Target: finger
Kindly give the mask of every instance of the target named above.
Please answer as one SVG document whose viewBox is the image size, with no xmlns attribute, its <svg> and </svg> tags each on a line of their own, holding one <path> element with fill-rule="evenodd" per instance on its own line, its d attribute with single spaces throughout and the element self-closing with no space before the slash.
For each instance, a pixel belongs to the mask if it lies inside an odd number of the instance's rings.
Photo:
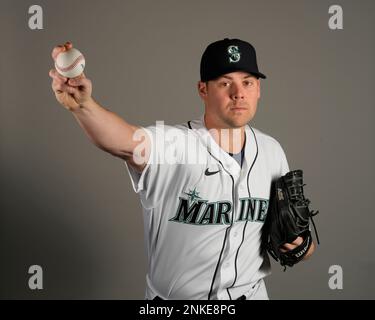
<svg viewBox="0 0 375 320">
<path fill-rule="evenodd" d="M 62 91 L 61 88 L 62 88 L 61 86 L 65 84 L 63 81 L 58 80 L 54 79 L 51 85 L 51 86 L 54 92 L 55 91 Z"/>
<path fill-rule="evenodd" d="M 60 54 L 60 53 L 65 51 L 66 49 L 67 48 L 63 45 L 59 45 L 55 47 L 54 47 L 52 51 L 52 54 L 51 54 L 54 61 L 56 60 L 58 54 Z"/>
<path fill-rule="evenodd" d="M 279 249 L 283 252 L 284 252 L 295 249 L 303 243 L 303 238 L 299 236 L 291 243 L 284 243 L 282 247 Z"/>
<path fill-rule="evenodd" d="M 73 46 L 73 44 L 69 41 L 67 41 L 64 45 L 66 49 L 67 50 L 71 49 Z"/>
<path fill-rule="evenodd" d="M 49 72 L 49 76 L 54 79 L 65 82 L 68 80 L 66 77 L 64 77 L 58 73 L 56 69 L 51 69 Z"/>
<path fill-rule="evenodd" d="M 79 92 L 80 91 L 76 88 L 65 84 L 59 83 L 55 83 L 51 85 L 54 92 L 59 93 L 63 93 L 63 92 L 71 94 L 78 94 Z"/>
<path fill-rule="evenodd" d="M 68 84 L 74 87 L 82 86 L 86 87 L 90 85 L 90 80 L 84 77 L 80 78 L 69 79 Z"/>
<path fill-rule="evenodd" d="M 299 236 L 299 237 L 296 238 L 292 243 L 298 246 L 302 244 L 303 242 L 303 238 Z"/>
<path fill-rule="evenodd" d="M 68 41 L 63 45 L 59 45 L 53 48 L 52 52 L 52 56 L 53 60 L 56 60 L 58 54 L 67 50 L 71 49 L 73 46 L 73 44 L 72 43 Z"/>
<path fill-rule="evenodd" d="M 67 83 L 59 79 L 53 79 L 52 83 L 52 87 L 53 89 L 59 87 L 57 86 L 67 85 Z"/>
<path fill-rule="evenodd" d="M 52 86 L 53 91 L 60 93 L 63 92 L 63 83 L 60 83 L 56 81 L 53 81 L 51 86 Z"/>
<path fill-rule="evenodd" d="M 282 246 L 281 250 L 283 250 L 283 249 L 287 251 L 295 249 L 298 245 L 290 243 L 286 243 Z"/>
</svg>

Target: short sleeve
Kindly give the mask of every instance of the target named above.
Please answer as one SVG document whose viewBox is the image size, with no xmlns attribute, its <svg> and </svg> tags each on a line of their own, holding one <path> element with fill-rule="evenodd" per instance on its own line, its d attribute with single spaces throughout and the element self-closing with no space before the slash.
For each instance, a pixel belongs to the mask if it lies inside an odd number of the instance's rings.
<svg viewBox="0 0 375 320">
<path fill-rule="evenodd" d="M 271 170 L 272 180 L 275 180 L 289 172 L 289 167 L 288 163 L 287 158 L 283 149 L 279 142 L 275 139 L 273 137 L 270 141 L 270 147 L 271 145 L 270 153 L 269 162 L 272 169 Z"/>
<path fill-rule="evenodd" d="M 152 145 L 156 142 L 153 142 L 154 136 L 150 130 L 151 128 L 150 129 L 142 127 L 143 130 L 147 133 L 149 137 L 151 142 L 150 155 L 148 162 L 142 172 L 141 174 L 137 171 L 125 161 L 124 161 L 132 184 L 133 190 L 137 193 L 145 189 L 145 182 L 147 173 L 152 161 L 151 160 L 154 155 L 153 154 L 153 149 Z"/>
<path fill-rule="evenodd" d="M 126 167 L 130 177 L 133 189 L 140 197 L 141 203 L 145 209 L 155 208 L 164 198 L 168 192 L 167 187 L 172 184 L 170 182 L 173 178 L 173 170 L 177 167 L 172 165 L 181 158 L 183 150 L 181 147 L 183 145 L 180 140 L 184 134 L 181 130 L 171 126 L 157 126 L 141 127 L 148 134 L 151 143 L 150 148 L 150 155 L 147 163 L 141 174 L 138 172 L 125 161 Z"/>
<path fill-rule="evenodd" d="M 279 176 L 283 176 L 284 175 L 288 172 L 290 171 L 287 159 L 284 151 L 280 144 L 278 144 L 279 148 L 279 157 L 280 161 L 279 166 Z"/>
</svg>

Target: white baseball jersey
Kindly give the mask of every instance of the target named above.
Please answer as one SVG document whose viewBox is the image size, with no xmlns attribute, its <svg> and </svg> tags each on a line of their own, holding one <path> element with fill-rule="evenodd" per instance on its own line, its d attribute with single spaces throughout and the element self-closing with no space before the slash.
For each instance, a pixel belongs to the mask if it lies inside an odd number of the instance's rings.
<svg viewBox="0 0 375 320">
<path fill-rule="evenodd" d="M 146 299 L 153 299 L 156 295 L 163 299 L 236 299 L 244 294 L 249 299 L 268 298 L 262 279 L 270 273 L 270 263 L 267 255 L 261 252 L 261 231 L 267 214 L 272 180 L 288 172 L 289 168 L 283 149 L 275 139 L 247 125 L 245 130 L 246 138 L 243 167 L 217 144 L 205 126 L 203 114 L 199 119 L 175 126 L 164 126 L 165 132 L 179 133 L 185 140 L 166 141 L 157 125 L 142 128 L 149 134 L 152 145 L 150 158 L 142 173 L 138 173 L 125 162 L 135 191 L 139 196 L 143 210 L 145 237 L 148 260 L 148 273 L 146 277 Z M 177 163 L 162 163 L 165 154 L 174 155 Z M 193 156 L 200 155 L 200 161 L 189 161 Z"/>
</svg>

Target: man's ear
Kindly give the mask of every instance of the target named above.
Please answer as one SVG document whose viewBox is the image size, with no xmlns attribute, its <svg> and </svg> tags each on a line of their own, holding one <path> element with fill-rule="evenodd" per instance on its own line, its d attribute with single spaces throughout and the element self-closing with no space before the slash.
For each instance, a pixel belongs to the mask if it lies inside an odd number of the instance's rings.
<svg viewBox="0 0 375 320">
<path fill-rule="evenodd" d="M 257 79 L 258 85 L 258 100 L 261 96 L 261 84 L 260 79 Z"/>
<path fill-rule="evenodd" d="M 198 91 L 199 94 L 202 99 L 205 99 L 207 97 L 208 83 L 209 82 L 205 82 L 199 81 L 197 85 Z"/>
</svg>

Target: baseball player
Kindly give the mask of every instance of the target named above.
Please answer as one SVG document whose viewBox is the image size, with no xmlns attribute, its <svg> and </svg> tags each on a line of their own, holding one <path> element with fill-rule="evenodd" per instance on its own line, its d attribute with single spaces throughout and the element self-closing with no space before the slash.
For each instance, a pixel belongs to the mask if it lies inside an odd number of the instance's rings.
<svg viewBox="0 0 375 320">
<path fill-rule="evenodd" d="M 255 49 L 250 43 L 237 39 L 226 39 L 210 43 L 203 53 L 200 68 L 200 80 L 197 87 L 205 108 L 202 117 L 173 126 L 156 124 L 144 127 L 129 124 L 112 112 L 102 107 L 93 99 L 91 81 L 83 75 L 77 79 L 66 79 L 52 69 L 49 74 L 53 78 L 52 87 L 58 101 L 71 112 L 93 143 L 101 149 L 124 160 L 135 191 L 139 196 L 142 205 L 148 261 L 148 272 L 146 278 L 146 299 L 224 299 L 268 299 L 264 278 L 270 274 L 270 263 L 267 255 L 261 247 L 261 235 L 269 204 L 271 181 L 289 172 L 287 159 L 278 141 L 248 124 L 255 115 L 260 94 L 260 78 L 267 78 L 258 69 Z M 58 53 L 71 48 L 73 44 L 69 43 L 53 48 L 52 56 L 55 60 Z M 294 242 L 285 244 L 281 251 L 292 250 L 303 241 L 299 236 Z M 310 257 L 314 249 L 313 245 L 304 258 Z"/>
</svg>

